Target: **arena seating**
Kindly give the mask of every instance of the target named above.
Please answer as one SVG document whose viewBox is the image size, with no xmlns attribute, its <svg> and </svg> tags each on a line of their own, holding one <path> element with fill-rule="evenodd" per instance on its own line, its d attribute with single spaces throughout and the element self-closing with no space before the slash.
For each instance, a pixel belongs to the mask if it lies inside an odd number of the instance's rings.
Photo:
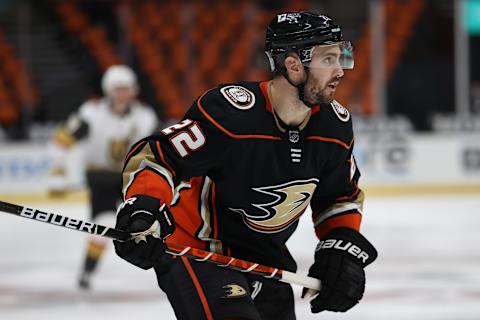
<svg viewBox="0 0 480 320">
<path fill-rule="evenodd" d="M 105 31 L 102 27 L 92 26 L 89 21 L 87 14 L 81 12 L 75 2 L 71 2 L 59 1 L 56 7 L 56 10 L 61 19 L 66 30 L 79 37 L 90 53 L 97 63 L 99 68 L 103 71 L 112 65 L 122 63 L 122 60 L 117 53 L 115 48 L 106 35 Z"/>
<path fill-rule="evenodd" d="M 31 80 L 31 77 L 27 71 L 23 62 L 17 55 L 14 48 L 7 40 L 3 32 L 0 31 L 0 124 L 7 125 L 13 125 L 18 121 L 21 114 L 21 109 L 30 110 L 35 107 L 38 100 L 38 93 Z"/>
<path fill-rule="evenodd" d="M 425 6 L 425 0 L 385 0 L 385 7 L 386 12 L 385 19 L 386 29 L 385 36 L 385 60 L 386 81 L 390 78 L 398 64 L 407 44 L 412 31 L 417 21 Z M 351 106 L 355 98 L 362 110 L 354 110 L 366 115 L 371 115 L 375 113 L 372 92 L 372 81 L 368 81 L 371 77 L 370 71 L 372 66 L 375 67 L 375 63 L 371 61 L 371 32 L 369 24 L 364 27 L 363 36 L 355 42 L 355 72 L 349 73 L 348 77 L 345 77 L 337 96 L 338 99 L 347 105 Z"/>
</svg>

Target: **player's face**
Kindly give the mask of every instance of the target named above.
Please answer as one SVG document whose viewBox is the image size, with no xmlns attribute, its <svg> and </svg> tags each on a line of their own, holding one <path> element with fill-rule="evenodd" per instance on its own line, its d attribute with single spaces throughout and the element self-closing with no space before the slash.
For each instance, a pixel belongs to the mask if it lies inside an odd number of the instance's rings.
<svg viewBox="0 0 480 320">
<path fill-rule="evenodd" d="M 120 86 L 122 87 L 116 87 L 112 90 L 110 94 L 110 98 L 115 109 L 119 112 L 125 112 L 128 107 L 133 101 L 136 97 L 136 92 L 133 88 L 125 86 Z"/>
<path fill-rule="evenodd" d="M 337 88 L 344 74 L 340 61 L 341 51 L 338 45 L 334 45 L 330 46 L 319 46 L 315 47 L 312 53 L 312 60 L 309 67 L 309 75 L 308 80 L 305 86 L 305 97 L 308 102 L 314 104 L 325 103 L 329 103 L 333 100 Z"/>
</svg>

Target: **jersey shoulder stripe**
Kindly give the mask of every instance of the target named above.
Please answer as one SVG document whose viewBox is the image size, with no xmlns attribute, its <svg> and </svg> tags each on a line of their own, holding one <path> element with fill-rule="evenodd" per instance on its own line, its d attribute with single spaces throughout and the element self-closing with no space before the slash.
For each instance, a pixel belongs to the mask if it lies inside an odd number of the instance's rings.
<svg viewBox="0 0 480 320">
<path fill-rule="evenodd" d="M 354 141 L 354 139 L 352 136 L 352 140 L 348 143 L 345 142 L 341 140 L 333 138 L 320 136 L 317 135 L 307 136 L 306 140 L 314 140 L 328 142 L 336 143 L 337 144 L 348 150 L 350 150 L 353 145 Z"/>
<path fill-rule="evenodd" d="M 353 128 L 352 123 L 352 118 L 348 110 L 335 100 L 327 104 L 322 104 L 319 111 L 312 115 L 307 140 L 313 140 L 337 143 L 348 150 L 352 147 L 354 140 Z"/>
<path fill-rule="evenodd" d="M 229 137 L 235 139 L 258 139 L 281 140 L 273 128 L 272 116 L 266 111 L 266 100 L 262 93 L 258 82 L 241 82 L 241 83 L 222 85 L 208 91 L 197 99 L 195 103 L 187 113 L 185 118 L 196 120 L 202 119 L 215 127 Z"/>
</svg>

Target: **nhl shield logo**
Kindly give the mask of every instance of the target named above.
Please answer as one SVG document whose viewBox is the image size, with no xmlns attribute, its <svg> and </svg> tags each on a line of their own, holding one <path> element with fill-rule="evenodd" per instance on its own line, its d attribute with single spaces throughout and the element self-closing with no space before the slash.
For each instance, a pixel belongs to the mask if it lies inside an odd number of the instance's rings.
<svg viewBox="0 0 480 320">
<path fill-rule="evenodd" d="M 289 130 L 289 141 L 292 143 L 298 143 L 298 142 L 300 138 L 299 131 L 295 130 Z"/>
<path fill-rule="evenodd" d="M 235 85 L 232 85 L 221 88 L 220 91 L 230 104 L 237 108 L 241 110 L 246 110 L 252 108 L 255 103 L 255 95 L 249 90 L 244 87 Z"/>
</svg>

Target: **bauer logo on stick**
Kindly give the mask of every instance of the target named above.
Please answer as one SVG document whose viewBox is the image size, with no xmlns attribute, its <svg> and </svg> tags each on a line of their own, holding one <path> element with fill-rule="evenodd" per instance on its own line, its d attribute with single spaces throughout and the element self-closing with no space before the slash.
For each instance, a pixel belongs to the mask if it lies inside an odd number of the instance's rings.
<svg viewBox="0 0 480 320">
<path fill-rule="evenodd" d="M 23 217 L 29 218 L 35 220 L 69 228 L 84 232 L 87 232 L 91 234 L 96 234 L 103 235 L 107 232 L 108 228 L 91 223 L 59 215 L 53 213 L 49 213 L 38 210 L 32 209 L 27 207 L 23 207 L 19 215 Z"/>
<path fill-rule="evenodd" d="M 311 289 L 320 290 L 321 286 L 320 280 L 264 265 L 243 260 L 177 244 L 173 242 L 169 242 L 165 252 L 173 256 L 185 256 L 200 262 L 208 261 L 215 264 L 219 267 L 255 274 L 271 279 L 304 286 Z M 67 217 L 53 213 L 48 213 L 38 210 L 0 201 L 0 212 L 6 213 L 50 224 L 75 230 L 94 234 L 116 240 L 123 241 L 127 241 L 132 239 L 130 233 L 125 231 Z M 224 298 L 230 298 L 240 297 L 248 294 L 245 288 L 235 283 L 231 283 L 221 287 L 227 292 Z"/>
</svg>

